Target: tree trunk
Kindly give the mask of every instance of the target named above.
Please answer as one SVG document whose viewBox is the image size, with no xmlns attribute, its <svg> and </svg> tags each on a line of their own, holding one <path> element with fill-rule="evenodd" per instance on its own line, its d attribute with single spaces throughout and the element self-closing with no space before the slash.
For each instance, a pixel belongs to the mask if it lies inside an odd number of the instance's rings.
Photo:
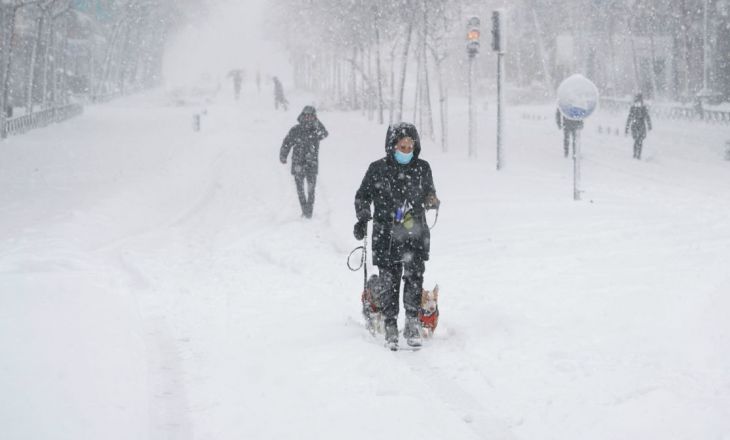
<svg viewBox="0 0 730 440">
<path fill-rule="evenodd" d="M 339 105 L 343 104 L 344 95 L 343 93 L 342 74 L 341 69 L 342 71 L 342 63 L 340 60 L 336 60 L 335 65 L 335 77 L 337 93 L 337 101 Z"/>
<path fill-rule="evenodd" d="M 375 31 L 376 56 L 377 82 L 378 120 L 378 123 L 382 125 L 384 121 L 384 116 L 383 101 L 382 90 L 383 86 L 382 81 L 381 61 L 380 46 L 380 39 L 378 26 L 376 20 Z"/>
<path fill-rule="evenodd" d="M 5 66 L 7 62 L 8 54 L 7 34 L 5 25 L 6 21 L 6 12 L 8 9 L 4 4 L 0 2 L 0 82 L 0 140 L 4 139 L 7 135 L 6 130 L 6 102 L 4 97 L 5 95 Z"/>
<path fill-rule="evenodd" d="M 122 19 L 116 23 L 109 42 L 108 42 L 103 62 L 97 92 L 96 90 L 96 95 L 101 95 L 103 90 L 106 86 L 110 76 L 111 66 L 114 54 L 114 50 L 122 28 L 124 24 L 124 19 Z"/>
<path fill-rule="evenodd" d="M 439 91 L 439 105 L 441 128 L 441 135 L 442 151 L 447 153 L 448 149 L 448 92 L 444 85 L 442 70 L 440 63 L 437 68 L 438 73 Z"/>
<path fill-rule="evenodd" d="M 66 18 L 63 23 L 63 35 L 64 37 L 61 45 L 59 57 L 60 58 L 59 62 L 60 68 L 57 74 L 56 90 L 54 92 L 56 105 L 57 107 L 59 103 L 64 105 L 68 103 L 68 46 L 69 42 L 68 33 L 68 21 Z"/>
<path fill-rule="evenodd" d="M 685 55 L 684 59 L 685 65 L 684 91 L 683 95 L 687 98 L 691 92 L 691 76 L 692 78 L 691 69 L 692 64 L 691 55 L 692 48 L 691 39 L 689 33 L 692 25 L 691 21 L 688 17 L 689 13 L 685 0 L 681 0 L 681 15 L 682 23 L 681 23 L 683 31 Z"/>
<path fill-rule="evenodd" d="M 363 47 L 358 47 L 358 51 L 360 56 L 359 69 L 361 73 L 360 82 L 360 87 L 358 90 L 359 97 L 361 104 L 361 113 L 364 117 L 366 115 L 369 109 L 369 93 L 368 95 L 369 78 L 365 78 L 365 69 L 367 68 L 366 63 L 366 52 Z"/>
<path fill-rule="evenodd" d="M 653 91 L 652 96 L 656 100 L 658 92 L 657 85 L 657 81 L 655 68 L 656 64 L 656 56 L 655 49 L 656 51 L 653 31 L 649 36 L 650 40 L 651 54 L 651 67 L 650 71 L 651 75 L 652 87 Z"/>
<path fill-rule="evenodd" d="M 10 20 L 8 24 L 8 28 L 10 32 L 9 44 L 6 47 L 8 52 L 4 54 L 5 60 L 3 79 L 2 107 L 0 111 L 7 115 L 7 108 L 11 106 L 9 101 L 10 93 L 11 76 L 13 57 L 13 49 L 15 45 L 17 33 L 16 34 L 15 25 L 17 15 L 18 7 L 13 7 L 8 11 L 10 14 Z"/>
<path fill-rule="evenodd" d="M 395 51 L 397 47 L 397 43 L 395 43 L 390 53 L 390 77 L 389 86 L 390 90 L 389 97 L 390 95 L 389 104 L 389 124 L 393 124 L 395 119 L 395 59 Z"/>
<path fill-rule="evenodd" d="M 420 127 L 421 127 L 421 123 L 418 121 L 419 109 L 420 109 L 419 102 L 420 102 L 422 87 L 421 89 L 422 73 L 421 67 L 422 67 L 421 53 L 419 49 L 416 53 L 416 84 L 414 98 L 413 111 L 413 115 L 412 122 Z"/>
<path fill-rule="evenodd" d="M 358 97 L 357 80 L 357 76 L 355 72 L 354 60 L 350 68 L 351 92 L 351 108 L 356 110 L 359 106 Z M 357 59 L 357 48 L 353 48 L 353 60 Z"/>
<path fill-rule="evenodd" d="M 44 38 L 45 42 L 43 49 L 44 54 L 43 57 L 42 82 L 41 93 L 41 109 L 47 109 L 48 91 L 49 64 L 52 68 L 51 60 L 52 56 L 53 44 L 54 40 L 53 35 L 55 30 L 54 21 L 51 17 L 49 24 L 47 34 Z"/>
<path fill-rule="evenodd" d="M 2 3 L 0 3 L 0 82 L 0 138 L 5 138 L 5 124 L 6 112 L 5 91 L 5 68 L 8 56 L 8 45 L 6 27 L 6 11 L 9 9 Z"/>
<path fill-rule="evenodd" d="M 533 21 L 535 26 L 538 47 L 539 51 L 543 69 L 545 85 L 547 91 L 553 91 L 553 83 L 549 69 L 547 64 L 548 60 L 543 41 L 543 38 L 539 22 L 536 11 L 533 5 L 532 10 Z"/>
<path fill-rule="evenodd" d="M 131 38 L 131 27 L 128 27 L 124 35 L 122 46 L 122 51 L 119 56 L 118 75 L 118 88 L 121 95 L 124 95 L 126 90 L 126 85 L 125 83 L 129 57 L 128 56 L 129 52 L 128 49 Z"/>
<path fill-rule="evenodd" d="M 398 111 L 396 115 L 396 122 L 402 121 L 403 113 L 403 106 L 405 83 L 407 70 L 408 54 L 410 47 L 412 28 L 413 27 L 412 22 L 409 22 L 406 33 L 406 40 L 403 48 L 401 69 L 399 90 L 398 105 Z"/>
<path fill-rule="evenodd" d="M 426 135 L 432 140 L 434 136 L 434 130 L 432 110 L 430 99 L 430 89 L 428 69 L 427 43 L 428 35 L 428 17 L 426 0 L 423 1 L 423 38 L 421 51 L 422 65 L 422 90 L 421 94 L 422 118 L 425 118 L 425 128 L 422 124 L 421 126 L 425 131 Z"/>
<path fill-rule="evenodd" d="M 633 33 L 633 28 L 630 19 L 628 20 L 627 27 L 628 25 L 630 43 L 632 55 L 632 61 L 634 73 L 634 79 L 635 83 L 634 86 L 634 90 L 640 90 L 641 86 L 640 72 L 639 70 L 636 51 Z"/>
<path fill-rule="evenodd" d="M 375 95 L 374 90 L 372 70 L 372 49 L 371 45 L 368 45 L 367 52 L 367 72 L 368 77 L 367 86 L 368 108 L 368 120 L 371 121 L 374 119 L 374 115 L 375 105 L 374 99 Z"/>
<path fill-rule="evenodd" d="M 35 68 L 37 60 L 37 56 L 45 22 L 46 14 L 45 10 L 41 10 L 41 15 L 37 20 L 36 37 L 33 42 L 33 46 L 31 50 L 30 58 L 28 68 L 26 99 L 26 114 L 33 114 L 33 92 L 35 81 Z"/>
<path fill-rule="evenodd" d="M 617 88 L 618 86 L 616 76 L 616 70 L 617 66 L 616 59 L 616 54 L 614 38 L 615 34 L 615 21 L 611 17 L 607 27 L 607 33 L 609 48 L 610 65 L 609 72 L 609 82 L 608 91 L 609 95 L 616 95 Z"/>
<path fill-rule="evenodd" d="M 431 52 L 434 59 L 437 75 L 439 98 L 440 126 L 441 124 L 441 136 L 442 152 L 448 152 L 448 121 L 447 117 L 448 109 L 448 99 L 447 90 L 444 85 L 442 63 L 446 57 L 439 57 L 435 49 L 431 48 Z"/>
</svg>

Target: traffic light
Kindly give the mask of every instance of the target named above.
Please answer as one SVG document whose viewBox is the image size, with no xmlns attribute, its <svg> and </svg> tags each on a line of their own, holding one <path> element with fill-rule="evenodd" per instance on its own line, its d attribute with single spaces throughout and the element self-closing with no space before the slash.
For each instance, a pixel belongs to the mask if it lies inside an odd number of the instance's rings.
<svg viewBox="0 0 730 440">
<path fill-rule="evenodd" d="M 498 52 L 504 52 L 505 50 L 503 38 L 503 34 L 504 28 L 503 24 L 504 20 L 504 10 L 494 10 L 492 13 L 492 50 Z"/>
<path fill-rule="evenodd" d="M 466 45 L 467 51 L 470 57 L 474 56 L 479 52 L 480 42 L 480 20 L 478 16 L 473 16 L 468 20 L 467 27 L 467 43 Z"/>
</svg>

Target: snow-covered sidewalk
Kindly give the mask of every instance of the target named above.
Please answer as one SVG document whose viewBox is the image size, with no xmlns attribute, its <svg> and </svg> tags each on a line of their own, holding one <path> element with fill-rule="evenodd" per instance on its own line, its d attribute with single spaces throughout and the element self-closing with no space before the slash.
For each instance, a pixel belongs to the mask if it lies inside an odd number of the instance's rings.
<svg viewBox="0 0 730 440">
<path fill-rule="evenodd" d="M 268 98 L 248 93 L 240 104 L 225 100 L 208 107 L 201 133 L 191 131 L 192 107 L 171 107 L 161 94 L 143 95 L 88 109 L 82 117 L 0 143 L 0 424 L 3 439 L 149 438 L 200 439 L 368 439 L 377 438 L 528 439 L 723 438 L 730 430 L 730 327 L 727 321 L 730 248 L 730 163 L 721 160 L 726 127 L 655 122 L 641 162 L 632 160 L 630 139 L 597 133 L 598 123 L 620 126 L 621 120 L 600 114 L 587 124 L 584 139 L 584 201 L 572 201 L 572 162 L 562 157 L 562 139 L 547 105 L 509 110 L 506 170 L 494 172 L 493 126 L 481 125 L 479 158 L 468 160 L 463 105 L 452 118 L 450 152 L 442 153 L 434 141 L 424 140 L 423 157 L 431 163 L 442 204 L 425 278 L 427 286 L 441 285 L 441 320 L 435 337 L 422 351 L 391 353 L 365 331 L 358 311 L 362 274 L 347 271 L 344 258 L 357 244 L 352 237 L 353 195 L 369 162 L 382 156 L 385 127 L 369 123 L 358 113 L 319 111 L 331 135 L 323 142 L 314 220 L 301 219 L 289 167 L 278 163 L 279 144 L 307 98 L 294 95 L 291 111 L 274 113 Z M 524 112 L 545 114 L 546 120 L 521 119 Z"/>
</svg>

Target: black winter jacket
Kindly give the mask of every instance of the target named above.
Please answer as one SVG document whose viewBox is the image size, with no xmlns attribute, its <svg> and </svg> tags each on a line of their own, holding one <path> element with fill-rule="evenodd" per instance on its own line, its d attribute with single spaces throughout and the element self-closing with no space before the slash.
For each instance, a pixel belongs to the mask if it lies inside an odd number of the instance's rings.
<svg viewBox="0 0 730 440">
<path fill-rule="evenodd" d="M 556 123 L 559 129 L 574 131 L 580 129 L 584 127 L 583 121 L 569 119 L 563 116 L 563 115 L 558 108 L 556 111 Z"/>
<path fill-rule="evenodd" d="M 643 139 L 646 137 L 647 129 L 651 130 L 651 120 L 646 106 L 642 103 L 636 103 L 631 106 L 626 124 L 626 132 L 631 128 L 632 137 L 635 139 Z"/>
<path fill-rule="evenodd" d="M 280 161 L 285 162 L 291 149 L 293 149 L 291 174 L 296 175 L 314 175 L 318 174 L 318 163 L 319 145 L 320 141 L 328 136 L 328 132 L 322 123 L 317 119 L 311 122 L 303 121 L 303 113 L 298 116 L 298 124 L 291 128 L 288 134 L 283 141 L 280 151 Z"/>
<path fill-rule="evenodd" d="M 389 127 L 385 145 L 386 157 L 371 163 L 355 196 L 355 208 L 358 221 L 366 221 L 371 218 L 371 203 L 374 207 L 373 220 L 373 238 L 372 242 L 373 262 L 376 266 L 388 266 L 408 258 L 410 253 L 425 261 L 429 259 L 430 243 L 430 235 L 425 216 L 426 197 L 436 194 L 430 165 L 424 160 L 418 158 L 421 148 L 418 133 L 412 124 L 401 124 Z M 398 135 L 397 130 L 404 131 L 414 140 L 414 157 L 408 164 L 402 165 L 396 162 L 393 156 L 397 142 L 404 136 Z M 404 221 L 398 221 L 396 211 L 404 206 L 411 214 L 405 216 Z"/>
</svg>

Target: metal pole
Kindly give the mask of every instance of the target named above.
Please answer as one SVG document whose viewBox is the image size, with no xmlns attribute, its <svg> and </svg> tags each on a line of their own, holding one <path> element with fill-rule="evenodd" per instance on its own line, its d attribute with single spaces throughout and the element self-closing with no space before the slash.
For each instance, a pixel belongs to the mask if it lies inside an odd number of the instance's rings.
<svg viewBox="0 0 730 440">
<path fill-rule="evenodd" d="M 704 60 L 702 68 L 702 90 L 705 94 L 708 90 L 707 88 L 710 82 L 710 45 L 708 39 L 707 30 L 708 26 L 707 11 L 710 5 L 710 0 L 705 0 L 704 28 L 703 43 L 704 47 L 704 52 L 703 56 Z"/>
<path fill-rule="evenodd" d="M 501 170 L 504 165 L 504 154 L 503 150 L 504 132 L 504 95 L 503 91 L 504 71 L 503 52 L 498 52 L 497 92 L 498 96 L 497 109 L 497 117 L 498 121 L 497 128 L 497 164 L 496 166 L 497 170 Z"/>
<path fill-rule="evenodd" d="M 6 3 L 4 0 L 0 0 L 0 42 L 2 45 L 0 61 L 0 139 L 3 139 L 7 137 L 6 128 L 6 106 L 4 88 L 6 83 L 5 78 L 6 64 L 8 60 L 9 46 L 6 36 L 6 27 L 5 23 L 6 11 Z"/>
<path fill-rule="evenodd" d="M 474 56 L 470 55 L 469 58 L 468 81 L 468 108 L 469 117 L 468 126 L 469 124 L 468 133 L 469 157 L 476 157 L 475 143 L 474 140 L 475 136 L 474 115 L 474 109 L 472 84 L 473 80 L 473 66 Z"/>
<path fill-rule="evenodd" d="M 575 130 L 574 141 L 573 155 L 574 167 L 574 200 L 579 201 L 581 198 L 581 192 L 580 188 L 581 184 L 580 161 L 581 132 L 581 129 Z"/>
</svg>

